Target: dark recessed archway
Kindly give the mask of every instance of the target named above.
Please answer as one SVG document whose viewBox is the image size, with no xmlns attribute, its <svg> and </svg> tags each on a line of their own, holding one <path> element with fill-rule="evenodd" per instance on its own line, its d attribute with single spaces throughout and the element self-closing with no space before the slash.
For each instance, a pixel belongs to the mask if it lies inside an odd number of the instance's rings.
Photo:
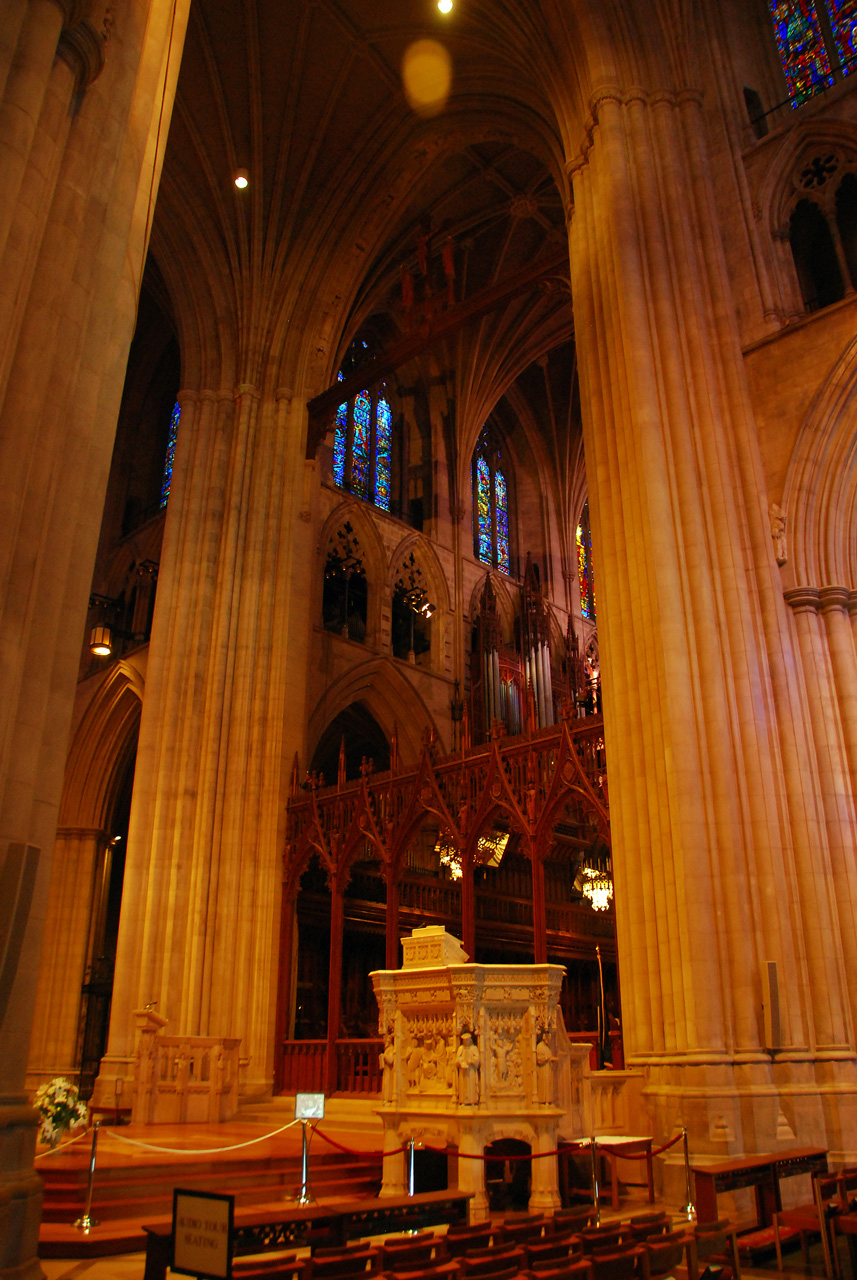
<svg viewBox="0 0 857 1280">
<path fill-rule="evenodd" d="M 374 771 L 381 772 L 390 768 L 390 747 L 383 730 L 366 706 L 361 701 L 352 704 L 334 718 L 322 734 L 311 760 L 310 771 L 324 774 L 324 785 L 333 785 L 337 778 L 341 743 L 345 741 L 346 779 L 350 781 L 359 777 L 363 759 L 372 760 Z"/>
</svg>

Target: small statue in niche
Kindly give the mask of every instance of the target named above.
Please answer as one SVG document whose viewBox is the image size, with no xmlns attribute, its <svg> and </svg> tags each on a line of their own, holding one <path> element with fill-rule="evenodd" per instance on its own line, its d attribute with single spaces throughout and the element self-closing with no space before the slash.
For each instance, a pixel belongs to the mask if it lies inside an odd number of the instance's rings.
<svg viewBox="0 0 857 1280">
<path fill-rule="evenodd" d="M 395 1050 L 393 1034 L 386 1032 L 384 1039 L 384 1047 L 379 1057 L 379 1061 L 382 1074 L 382 1097 L 384 1104 L 393 1102 L 394 1084 Z"/>
<path fill-rule="evenodd" d="M 777 503 L 772 503 L 769 508 L 770 526 L 771 535 L 774 545 L 776 562 L 780 567 L 787 563 L 787 550 L 785 530 L 786 526 L 786 516 L 782 508 Z"/>
<path fill-rule="evenodd" d="M 553 1053 L 547 1039 L 546 1033 L 541 1031 L 538 1038 L 535 1051 L 538 1101 L 540 1105 L 551 1105 L 554 1100 L 554 1072 L 553 1065 L 557 1058 Z"/>
<path fill-rule="evenodd" d="M 473 1041 L 472 1034 L 468 1031 L 463 1031 L 461 1038 L 461 1042 L 456 1055 L 456 1063 L 458 1070 L 458 1099 L 460 1104 L 478 1106 L 479 1098 L 479 1071 L 480 1057 L 478 1047 Z"/>
</svg>

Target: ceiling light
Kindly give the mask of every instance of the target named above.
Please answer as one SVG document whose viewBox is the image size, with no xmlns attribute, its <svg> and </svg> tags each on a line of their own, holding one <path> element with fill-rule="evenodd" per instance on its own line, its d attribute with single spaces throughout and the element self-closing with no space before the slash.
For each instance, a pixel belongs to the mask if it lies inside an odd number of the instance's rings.
<svg viewBox="0 0 857 1280">
<path fill-rule="evenodd" d="M 237 188 L 242 190 L 248 187 L 249 183 L 249 177 L 248 172 L 245 168 L 241 168 L 236 171 L 234 179 L 234 183 Z"/>
<path fill-rule="evenodd" d="M 437 6 L 440 12 L 444 14 L 447 14 L 451 12 L 453 8 L 453 0 L 438 0 Z"/>
</svg>

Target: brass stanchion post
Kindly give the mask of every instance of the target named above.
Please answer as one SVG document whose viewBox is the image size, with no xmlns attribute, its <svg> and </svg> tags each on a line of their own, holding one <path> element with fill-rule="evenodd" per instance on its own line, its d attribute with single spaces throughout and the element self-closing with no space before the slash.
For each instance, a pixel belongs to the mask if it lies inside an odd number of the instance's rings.
<svg viewBox="0 0 857 1280">
<path fill-rule="evenodd" d="M 599 1178 L 598 1180 L 597 1153 L 597 1147 L 594 1135 L 590 1138 L 591 1152 L 591 1178 L 593 1205 L 595 1213 L 595 1226 L 600 1228 Z"/>
<path fill-rule="evenodd" d="M 307 1207 L 315 1203 L 309 1184 L 308 1163 L 308 1149 L 309 1145 L 307 1137 L 308 1120 L 301 1119 L 302 1131 L 301 1183 L 300 1190 L 294 1202 L 300 1207 Z"/>
<path fill-rule="evenodd" d="M 691 1192 L 691 1174 L 689 1162 L 689 1153 L 687 1128 L 683 1124 L 682 1131 L 685 1173 L 686 1193 L 686 1201 L 682 1211 L 689 1221 L 693 1220 L 696 1215 L 696 1211 Z"/>
<path fill-rule="evenodd" d="M 87 1235 L 95 1226 L 99 1225 L 98 1220 L 92 1217 L 91 1211 L 96 1161 L 97 1139 L 101 1121 L 97 1120 L 93 1124 L 87 1193 L 84 1213 L 71 1224 Z"/>
</svg>

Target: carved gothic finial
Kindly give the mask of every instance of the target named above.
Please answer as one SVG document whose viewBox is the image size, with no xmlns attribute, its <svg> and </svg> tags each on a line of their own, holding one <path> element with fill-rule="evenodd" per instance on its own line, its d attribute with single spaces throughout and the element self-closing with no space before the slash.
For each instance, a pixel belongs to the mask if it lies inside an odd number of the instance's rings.
<svg viewBox="0 0 857 1280">
<path fill-rule="evenodd" d="M 299 785 L 299 760 L 297 750 L 294 756 L 291 780 L 291 794 L 293 797 L 297 796 Z"/>
<path fill-rule="evenodd" d="M 346 760 L 345 737 L 343 734 L 340 748 L 338 764 L 337 783 L 338 790 L 345 786 L 346 778 Z"/>
<path fill-rule="evenodd" d="M 390 747 L 390 767 L 393 774 L 397 773 L 399 766 L 399 745 L 397 724 L 394 720 L 393 734 L 392 732 Z"/>
</svg>

